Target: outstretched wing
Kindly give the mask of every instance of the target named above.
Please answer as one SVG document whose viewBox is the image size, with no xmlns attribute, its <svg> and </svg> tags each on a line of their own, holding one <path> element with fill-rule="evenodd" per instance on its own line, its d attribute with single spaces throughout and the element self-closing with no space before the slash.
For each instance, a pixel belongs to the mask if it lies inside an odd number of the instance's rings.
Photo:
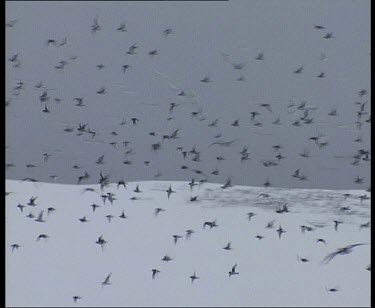
<svg viewBox="0 0 375 308">
<path fill-rule="evenodd" d="M 337 254 L 338 256 L 338 252 L 336 251 L 334 252 L 329 254 L 322 260 L 321 264 L 326 264 L 330 262 Z"/>
</svg>

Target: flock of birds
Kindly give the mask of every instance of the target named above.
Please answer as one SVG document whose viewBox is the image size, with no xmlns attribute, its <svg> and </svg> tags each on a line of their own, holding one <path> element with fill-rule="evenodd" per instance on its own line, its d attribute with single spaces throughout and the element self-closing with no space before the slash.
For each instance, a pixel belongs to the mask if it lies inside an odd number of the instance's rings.
<svg viewBox="0 0 375 308">
<path fill-rule="evenodd" d="M 234 144 L 241 141 L 237 139 L 229 140 L 221 139 L 223 126 L 219 127 L 219 119 L 209 119 L 193 91 L 176 87 L 164 73 L 156 71 L 157 75 L 165 81 L 175 94 L 175 101 L 170 103 L 166 111 L 168 116 L 167 121 L 172 121 L 174 113 L 182 106 L 187 106 L 186 99 L 196 108 L 188 113 L 192 120 L 207 123 L 207 127 L 219 129 L 208 147 L 230 148 Z M 195 146 L 191 148 L 181 145 L 175 149 L 182 161 L 181 169 L 193 173 L 186 176 L 192 178 L 189 186 L 192 193 L 195 186 L 204 184 L 220 174 L 219 166 L 228 159 L 221 155 L 205 159 L 217 161 L 218 167 L 210 171 L 189 166 L 185 162 L 190 159 L 193 165 L 202 161 L 203 151 Z M 310 105 L 306 100 L 299 103 L 291 101 L 286 110 L 295 117 L 291 125 L 296 127 L 315 124 L 319 124 L 314 117 L 317 107 Z M 98 193 L 104 205 L 94 203 L 90 205 L 94 214 L 98 208 L 108 204 L 112 205 L 117 201 L 115 192 L 106 191 L 111 185 L 110 175 L 100 171 L 99 182 L 101 193 L 92 188 L 86 188 L 83 192 Z M 121 164 L 128 165 L 134 164 L 129 158 L 136 153 L 131 139 L 120 141 L 122 133 L 114 130 L 103 139 L 114 138 L 107 146 L 119 150 L 125 157 Z M 360 133 L 362 126 L 371 123 L 366 88 L 357 90 L 359 101 L 355 102 L 357 109 L 355 115 L 356 119 L 351 125 L 355 125 Z M 229 122 L 228 126 L 233 128 L 240 127 L 261 128 L 266 124 L 258 119 L 264 112 L 274 115 L 273 105 L 266 103 L 260 103 L 257 110 L 250 110 L 249 123 L 241 124 L 239 118 Z M 169 133 L 152 131 L 147 134 L 155 139 L 150 145 L 151 154 L 166 148 L 168 141 L 181 140 L 181 130 L 177 128 Z M 43 81 L 39 81 L 33 86 L 40 91 L 39 99 L 41 106 L 40 112 L 47 114 L 57 112 L 52 104 L 61 104 L 62 98 L 49 96 L 51 90 L 45 86 Z M 79 136 L 88 136 L 94 144 L 100 132 L 85 122 L 63 128 L 64 133 Z M 272 145 L 271 159 L 264 159 L 259 162 L 266 168 L 279 165 L 286 157 L 283 144 Z M 322 264 L 327 264 L 337 256 L 349 254 L 355 248 L 369 243 L 357 243 L 336 249 L 322 260 Z M 358 165 L 363 162 L 371 162 L 371 150 L 360 147 L 352 157 L 351 165 Z M 37 216 L 30 210 L 26 217 L 38 223 L 46 223 L 46 218 L 57 210 L 52 206 L 39 212 Z M 330 146 L 326 134 L 320 133 L 314 136 L 309 137 L 308 142 L 319 149 Z M 231 63 L 230 55 L 222 53 L 224 62 L 230 63 L 239 76 L 235 81 L 246 82 L 246 77 L 241 73 L 247 63 Z M 13 100 L 22 94 L 26 84 L 21 79 L 13 89 L 12 98 L 6 99 L 6 106 L 10 106 Z M 46 167 L 55 154 L 50 152 L 41 153 L 44 164 L 26 163 L 27 169 Z M 50 48 L 58 48 L 69 44 L 68 37 L 60 39 L 48 38 L 45 43 Z M 8 57 L 8 61 L 15 69 L 22 70 L 22 52 L 18 52 Z M 88 184 L 89 181 L 94 182 L 91 172 L 87 169 L 77 176 L 76 184 Z M 66 60 L 62 60 L 53 68 L 58 71 L 64 71 L 77 60 L 77 56 L 73 56 Z M 118 125 L 119 129 L 125 125 L 137 126 L 142 125 L 142 118 L 135 116 L 128 119 L 122 119 Z M 38 196 L 32 196 L 26 205 L 20 203 L 16 204 L 22 214 L 26 209 L 35 209 Z M 84 96 L 70 98 L 77 108 L 89 108 L 89 103 Z M 302 181 L 308 180 L 308 175 L 300 168 L 291 171 L 289 176 Z M 244 145 L 237 158 L 243 163 L 251 159 L 248 147 Z M 90 29 L 93 36 L 103 30 L 99 18 L 95 17 Z M 126 51 L 127 56 L 137 56 L 140 46 L 135 42 Z M 240 269 L 235 262 L 227 272 L 229 278 L 240 274 Z M 99 154 L 94 163 L 99 168 L 108 162 L 105 154 Z M 203 229 L 218 228 L 217 220 L 203 221 Z M 172 38 L 175 33 L 173 29 L 167 28 L 160 32 L 167 39 Z M 221 188 L 224 190 L 232 187 L 233 175 L 229 175 Z M 104 287 L 110 286 L 112 273 L 108 273 L 100 284 Z M 126 180 L 122 178 L 117 180 L 117 189 L 128 189 Z M 123 64 L 121 68 L 123 74 L 130 75 L 133 67 L 129 64 Z M 126 22 L 121 22 L 114 31 L 127 32 L 128 28 Z M 306 159 L 310 159 L 310 150 L 307 146 L 298 156 Z M 276 115 L 271 123 L 277 129 L 282 123 L 281 117 Z M 107 241 L 101 234 L 96 242 L 103 250 Z M 105 85 L 96 90 L 97 95 L 106 95 L 109 90 Z M 143 193 L 138 185 L 132 191 L 137 194 L 130 199 L 134 201 L 139 199 L 138 195 Z M 176 193 L 171 186 L 165 191 L 168 201 Z M 290 212 L 286 203 L 275 211 L 280 214 Z M 206 84 L 214 82 L 208 74 L 200 79 L 201 83 Z M 18 20 L 11 20 L 6 23 L 7 29 L 17 27 Z M 321 36 L 325 40 L 335 39 L 333 32 L 326 32 Z M 259 52 L 254 59 L 258 61 L 266 61 L 265 52 Z M 155 280 L 160 272 L 158 268 L 152 268 L 150 278 Z M 291 70 L 291 74 L 303 74 L 304 65 Z M 352 181 L 357 184 L 364 184 L 364 178 L 359 174 Z M 154 49 L 147 52 L 150 57 L 158 57 L 160 50 Z M 338 116 L 338 108 L 333 108 L 327 115 L 333 118 Z M 38 234 L 36 241 L 49 239 L 49 234 Z M 279 225 L 277 233 L 280 240 L 286 231 Z M 302 225 L 301 232 L 312 231 L 315 227 Z M 175 233 L 172 238 L 175 244 L 184 236 Z M 189 278 L 192 283 L 200 278 L 195 271 Z M 38 178 L 27 176 L 22 181 L 38 182 Z M 83 224 L 91 222 L 84 216 L 76 219 Z M 343 221 L 336 220 L 332 223 L 336 231 Z M 22 247 L 17 242 L 11 245 L 12 252 Z M 325 26 L 313 25 L 314 30 L 325 31 Z M 100 71 L 106 68 L 106 64 L 99 63 L 95 66 Z M 200 196 L 192 195 L 189 202 L 200 201 Z M 186 230 L 185 238 L 189 239 L 195 230 Z M 166 209 L 158 207 L 154 213 L 156 217 Z M 6 162 L 6 169 L 16 167 L 14 162 Z M 250 222 L 256 214 L 250 211 L 246 216 Z M 222 249 L 231 250 L 233 245 L 229 241 Z M 168 262 L 174 260 L 166 254 L 161 261 Z M 56 174 L 49 174 L 50 179 L 56 181 L 60 176 Z M 370 222 L 360 224 L 359 229 L 370 227 Z M 263 184 L 266 188 L 272 185 L 268 177 Z M 109 223 L 116 217 L 111 214 L 105 216 Z M 316 77 L 321 79 L 326 77 L 326 72 L 320 72 Z M 81 296 L 74 294 L 73 299 L 76 303 L 81 300 Z M 74 164 L 72 169 L 79 170 L 84 169 L 78 164 Z M 118 217 L 122 219 L 128 219 L 123 210 Z M 360 134 L 354 142 L 359 144 L 363 141 Z M 370 199 L 367 195 L 359 196 L 360 201 Z M 150 159 L 143 162 L 145 166 L 153 165 Z M 274 228 L 274 221 L 271 221 L 265 228 Z M 338 292 L 337 288 L 328 288 L 328 292 Z M 160 177 L 162 173 L 158 168 L 155 178 Z M 325 239 L 319 238 L 317 242 L 325 244 Z M 308 258 L 298 258 L 302 262 L 308 262 Z M 259 234 L 255 237 L 261 241 L 264 237 Z M 259 197 L 268 198 L 269 194 L 265 193 Z M 321 60 L 327 60 L 322 51 Z M 346 197 L 352 197 L 348 193 Z M 367 191 L 370 192 L 369 184 Z"/>
<path fill-rule="evenodd" d="M 134 188 L 130 188 L 128 183 L 121 180 L 117 183 L 109 183 L 107 176 L 100 174 L 99 184 L 97 188 L 90 187 L 82 188 L 81 195 L 89 193 L 94 195 L 99 201 L 88 205 L 91 209 L 91 218 L 87 219 L 88 214 L 82 217 L 77 217 L 77 222 L 83 224 L 92 223 L 94 216 L 103 215 L 103 209 L 110 213 L 103 216 L 110 224 L 114 218 L 125 221 L 129 219 L 123 208 L 120 215 L 113 215 L 113 209 L 115 209 L 117 203 L 123 204 L 125 200 L 116 197 L 126 191 L 135 195 L 128 199 L 132 201 L 146 199 L 143 197 L 145 190 L 140 188 L 140 184 L 134 184 Z M 16 206 L 21 214 L 28 219 L 33 219 L 36 223 L 40 223 L 44 224 L 48 222 L 48 218 L 56 212 L 63 211 L 64 208 L 57 209 L 51 206 L 40 210 L 38 215 L 32 214 L 39 205 L 38 196 L 31 196 L 26 204 L 18 203 Z M 288 203 L 278 202 L 272 198 L 272 193 L 266 187 L 263 191 L 256 197 L 261 200 L 268 200 L 271 204 L 279 203 L 274 212 L 280 214 L 295 213 L 295 210 L 289 208 Z M 334 251 L 330 253 L 320 261 L 320 265 L 325 265 L 331 262 L 335 257 L 348 254 L 352 252 L 354 248 L 370 244 L 368 243 L 357 243 L 338 248 Z M 192 202 L 213 200 L 204 195 L 197 195 L 193 192 L 206 184 L 198 183 L 193 180 L 188 183 L 184 183 L 186 190 L 190 191 L 191 196 L 187 203 Z M 301 233 L 310 233 L 328 225 L 324 223 L 315 223 L 307 221 L 308 224 L 299 225 Z M 185 230 L 185 236 L 181 234 L 173 234 L 172 238 L 175 245 L 184 237 L 186 241 L 191 239 L 192 234 L 196 234 L 194 238 L 198 239 L 197 234 L 198 232 L 192 229 Z M 269 230 L 275 230 L 280 241 L 283 237 L 287 232 L 281 225 L 276 229 L 275 223 L 276 218 L 267 223 L 264 227 Z M 360 205 L 371 198 L 367 195 L 360 195 L 348 193 L 342 193 L 342 198 L 360 201 Z M 216 219 L 203 221 L 202 225 L 202 232 L 219 228 L 219 225 Z M 167 190 L 156 189 L 166 194 L 165 202 L 173 202 L 173 194 L 177 194 L 170 184 Z M 101 247 L 102 252 L 108 243 L 108 239 L 101 234 L 94 243 Z M 227 273 L 229 278 L 236 275 L 241 275 L 236 261 Z M 111 277 L 113 272 L 109 272 L 100 283 L 103 288 L 112 285 Z M 246 215 L 245 219 L 250 223 L 255 219 L 259 219 L 260 215 L 250 210 Z M 150 279 L 155 280 L 161 271 L 157 268 L 150 268 Z M 223 185 L 217 188 L 221 191 L 229 190 L 234 187 L 229 180 Z M 339 225 L 344 223 L 342 220 L 332 220 L 332 227 L 337 233 L 339 230 Z M 155 219 L 163 212 L 168 209 L 154 206 L 154 215 Z M 40 233 L 35 240 L 38 241 L 51 239 L 48 233 Z M 370 221 L 363 223 L 359 224 L 359 232 L 363 229 L 371 228 Z M 167 263 L 174 260 L 169 254 L 165 254 L 160 261 Z M 192 284 L 196 280 L 200 278 L 195 270 L 189 277 Z M 231 240 L 221 249 L 229 251 L 233 249 Z M 303 263 L 310 262 L 310 259 L 297 255 L 298 261 Z M 15 243 L 11 245 L 12 252 L 21 248 L 20 243 Z M 314 242 L 326 245 L 326 239 L 322 238 L 317 238 Z M 350 211 L 349 207 L 340 207 L 340 213 L 344 213 Z M 73 299 L 76 304 L 83 297 L 74 294 Z M 325 288 L 329 292 L 338 292 L 339 288 Z M 255 238 L 259 240 L 263 240 L 265 236 L 258 233 Z M 369 265 L 365 268 L 370 272 L 371 266 Z M 97 211 L 98 208 L 102 208 L 102 211 Z M 25 209 L 29 210 L 27 216 Z M 12 192 L 14 195 L 18 192 Z M 10 191 L 6 194 L 10 195 Z"/>
<path fill-rule="evenodd" d="M 145 132 L 147 125 L 140 116 L 124 117 L 110 132 L 92 128 L 98 124 L 84 122 L 63 126 L 61 135 L 56 135 L 56 140 L 67 134 L 81 136 L 80 147 L 90 146 L 83 151 L 93 157 L 97 153 L 97 159 L 90 161 L 78 153 L 80 162 L 72 161 L 71 165 L 76 175 L 76 184 L 93 183 L 91 171 L 112 168 L 116 164 L 125 167 L 123 172 L 127 173 L 127 166 L 135 167 L 139 170 L 143 168 L 150 168 L 147 174 L 154 172 L 154 178 L 163 177 L 163 162 L 161 168 L 156 152 L 165 151 L 172 155 L 171 164 L 182 162 L 178 172 L 184 172 L 186 180 L 192 176 L 201 177 L 200 181 L 219 182 L 228 177 L 234 178 L 236 174 L 222 174 L 220 166 L 228 166 L 238 159 L 241 164 L 240 170 L 255 157 L 264 168 L 263 175 L 268 174 L 266 169 L 281 165 L 286 160 L 298 160 L 301 164 L 312 157 L 326 159 L 323 149 L 330 145 L 329 136 L 321 131 L 323 125 L 339 126 L 343 129 L 357 127 L 358 136 L 352 141 L 357 150 L 349 156 L 351 163 L 345 166 L 358 166 L 371 160 L 370 150 L 361 145 L 364 141 L 361 132 L 363 126 L 371 122 L 368 100 L 368 92 L 365 88 L 357 91 L 359 100 L 354 103 L 357 108 L 354 115 L 356 119 L 353 123 L 341 124 L 334 123 L 334 119 L 340 115 L 337 107 L 333 107 L 326 115 L 330 121 L 325 122 L 314 117 L 319 108 L 304 100 L 300 102 L 292 101 L 286 106 L 287 115 L 295 118 L 289 123 L 275 112 L 275 106 L 269 103 L 256 103 L 253 110 L 249 110 L 249 119 L 247 123 L 241 123 L 239 118 L 220 124 L 223 120 L 219 118 L 209 120 L 209 115 L 204 112 L 204 107 L 194 91 L 175 86 L 168 76 L 155 69 L 156 76 L 160 77 L 174 94 L 163 115 L 167 115 L 167 125 L 184 113 L 183 109 L 193 106 L 186 116 L 190 117 L 192 131 L 188 132 L 176 127 L 170 132 L 155 131 Z M 299 153 L 286 155 L 287 147 L 279 143 L 270 145 L 270 152 L 260 154 L 250 150 L 247 144 L 239 145 L 248 141 L 237 138 L 226 140 L 222 131 L 233 130 L 235 135 L 240 126 L 258 134 L 266 125 L 277 130 L 282 127 L 317 127 L 317 133 L 308 137 L 307 142 Z M 48 161 L 67 156 L 64 148 L 57 148 L 39 154 L 43 163 L 26 162 L 24 181 L 40 181 L 35 175 L 35 170 L 40 169 L 43 181 L 65 182 L 66 178 L 59 181 L 60 175 L 55 173 L 51 174 Z M 41 92 L 39 97 L 42 114 L 60 113 L 58 106 L 63 100 L 57 96 L 51 97 L 50 92 L 57 89 L 49 89 L 41 80 L 33 86 Z M 212 139 L 205 149 L 191 144 L 187 137 L 192 134 L 200 134 L 201 129 L 217 130 Z M 249 62 L 233 63 L 228 54 L 222 53 L 224 62 L 231 64 L 235 72 L 241 73 L 237 81 L 247 81 L 242 72 Z M 90 107 L 89 99 L 83 96 L 70 97 L 77 109 L 71 111 L 79 114 L 83 110 Z M 11 98 L 6 99 L 6 106 L 10 106 L 23 92 L 27 83 L 20 80 L 13 89 Z M 300 181 L 310 181 L 309 174 L 301 167 L 290 171 L 289 176 Z M 50 48 L 60 48 L 69 44 L 68 37 L 60 39 L 48 38 L 45 43 Z M 74 64 L 78 56 L 73 56 L 68 60 L 61 60 L 53 69 L 69 74 L 65 67 Z M 133 130 L 140 126 L 145 133 L 142 138 L 130 139 L 131 135 L 126 134 L 127 140 L 121 140 L 124 135 L 124 130 Z M 18 52 L 8 58 L 8 62 L 18 69 L 22 70 L 22 54 Z M 133 43 L 124 54 L 130 58 L 139 56 L 140 45 Z M 97 15 L 91 26 L 91 32 L 94 38 L 103 28 Z M 133 64 L 122 64 L 122 71 L 126 78 L 131 78 Z M 144 155 L 154 154 L 154 160 L 149 159 L 136 163 L 131 157 L 137 158 L 140 152 Z M 17 167 L 10 154 L 7 155 L 6 170 L 10 173 L 12 168 Z M 170 39 L 176 34 L 172 28 L 161 30 L 164 37 Z M 240 152 L 228 157 L 223 153 L 234 147 L 242 147 Z M 366 184 L 364 175 L 358 175 L 353 178 L 353 182 L 360 185 Z M 108 94 L 109 89 L 104 85 L 96 91 L 97 97 Z M 126 22 L 122 22 L 114 31 L 127 32 L 128 27 Z M 259 62 L 267 61 L 265 53 L 261 51 L 254 59 Z M 214 82 L 210 76 L 205 76 L 199 80 L 203 85 Z M 331 31 L 322 35 L 322 40 L 331 40 L 335 38 Z M 160 56 L 160 50 L 154 49 L 148 52 L 150 58 Z M 305 70 L 303 65 L 290 72 L 295 75 L 302 74 Z M 269 176 L 265 176 L 263 184 L 266 187 L 273 185 Z M 12 20 L 5 25 L 9 28 L 17 27 L 18 20 Z M 325 27 L 320 25 L 312 25 L 316 31 L 325 31 Z M 100 71 L 106 68 L 106 64 L 100 63 L 95 66 Z M 274 117 L 270 124 L 261 119 L 266 116 Z M 325 71 L 316 75 L 319 80 L 326 77 Z M 197 125 L 192 122 L 197 121 L 205 124 L 196 131 Z M 208 162 L 216 164 L 213 169 L 207 170 Z M 43 124 L 56 126 L 55 121 Z M 54 147 L 53 140 L 45 147 Z M 325 61 L 326 57 L 322 51 L 321 61 Z M 174 150 L 173 145 L 177 142 L 181 142 Z M 12 150 L 13 145 L 7 145 L 6 149 Z M 262 144 L 268 138 L 262 136 Z M 113 155 L 123 157 L 118 160 Z M 181 144 L 185 139 L 188 144 Z M 109 148 L 105 148 L 107 143 Z"/>
</svg>

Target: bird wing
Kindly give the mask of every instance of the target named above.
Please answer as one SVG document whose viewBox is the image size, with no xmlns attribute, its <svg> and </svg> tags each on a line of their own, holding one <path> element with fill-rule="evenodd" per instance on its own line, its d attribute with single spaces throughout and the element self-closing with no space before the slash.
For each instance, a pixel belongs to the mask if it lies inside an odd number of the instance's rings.
<svg viewBox="0 0 375 308">
<path fill-rule="evenodd" d="M 326 264 L 330 262 L 335 256 L 339 254 L 340 253 L 336 251 L 334 252 L 329 254 L 323 259 L 321 263 L 324 264 Z"/>
<path fill-rule="evenodd" d="M 42 210 L 38 216 L 38 219 L 36 220 L 42 221 L 43 217 L 44 210 Z"/>
</svg>

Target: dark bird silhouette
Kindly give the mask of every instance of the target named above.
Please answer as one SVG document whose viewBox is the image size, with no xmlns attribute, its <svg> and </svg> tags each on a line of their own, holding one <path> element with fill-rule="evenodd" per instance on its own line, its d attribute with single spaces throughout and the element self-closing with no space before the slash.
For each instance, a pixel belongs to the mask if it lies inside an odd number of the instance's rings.
<svg viewBox="0 0 375 308">
<path fill-rule="evenodd" d="M 174 260 L 172 258 L 167 255 L 165 255 L 162 259 L 162 261 L 168 262 L 169 261 Z"/>
<path fill-rule="evenodd" d="M 35 219 L 35 221 L 40 222 L 45 222 L 45 219 L 44 221 L 43 216 L 44 210 L 42 210 L 39 214 L 37 219 Z"/>
<path fill-rule="evenodd" d="M 170 185 L 167 191 L 166 189 L 168 199 L 169 199 L 171 194 L 176 192 L 172 190 L 171 186 Z"/>
<path fill-rule="evenodd" d="M 300 67 L 293 72 L 293 73 L 298 74 L 302 72 L 303 68 L 303 66 Z"/>
<path fill-rule="evenodd" d="M 254 58 L 257 60 L 264 60 L 264 56 L 263 52 L 262 52 L 258 53 L 258 55 Z"/>
<path fill-rule="evenodd" d="M 73 300 L 76 304 L 78 301 L 79 300 L 82 298 L 79 296 L 73 296 Z"/>
<path fill-rule="evenodd" d="M 127 31 L 126 27 L 126 23 L 124 22 L 122 22 L 116 30 L 122 32 L 126 32 Z"/>
<path fill-rule="evenodd" d="M 227 273 L 229 273 L 229 277 L 231 277 L 233 275 L 238 275 L 239 273 L 240 272 L 236 272 L 237 263 L 230 269 L 232 270 Z"/>
<path fill-rule="evenodd" d="M 45 238 L 45 240 L 49 238 L 50 237 L 46 234 L 40 234 L 37 238 L 36 240 L 38 241 L 43 238 L 44 240 Z"/>
<path fill-rule="evenodd" d="M 313 24 L 315 25 L 313 25 L 315 29 L 325 29 L 325 27 L 324 26 Z"/>
<path fill-rule="evenodd" d="M 223 186 L 220 187 L 223 189 L 225 189 L 233 186 L 231 184 L 231 180 L 232 179 L 228 178 Z"/>
<path fill-rule="evenodd" d="M 161 212 L 165 211 L 165 209 L 161 208 L 156 208 L 154 212 L 155 217 L 156 216 Z"/>
<path fill-rule="evenodd" d="M 132 44 L 134 45 L 131 45 L 126 53 L 130 55 L 132 55 L 136 54 L 136 51 L 138 47 L 137 44 Z"/>
<path fill-rule="evenodd" d="M 96 32 L 101 30 L 101 27 L 98 22 L 98 16 L 95 16 L 93 23 L 93 25 L 91 27 L 91 31 L 92 33 L 96 33 Z"/>
<path fill-rule="evenodd" d="M 286 231 L 282 229 L 281 225 L 278 226 L 280 227 L 276 230 L 278 233 L 279 239 L 281 239 L 281 237 L 282 233 L 286 233 Z"/>
<path fill-rule="evenodd" d="M 102 235 L 101 235 L 96 242 L 97 245 L 98 243 L 101 247 L 103 251 L 105 245 L 107 242 L 108 241 L 104 240 Z"/>
<path fill-rule="evenodd" d="M 222 248 L 226 250 L 231 250 L 232 249 L 231 246 L 231 242 L 228 242 L 226 246 Z"/>
<path fill-rule="evenodd" d="M 86 216 L 81 217 L 83 218 L 77 219 L 83 223 L 88 222 L 88 219 L 87 221 Z"/>
<path fill-rule="evenodd" d="M 110 278 L 112 273 L 110 273 L 101 284 L 103 285 L 101 286 L 107 285 L 111 285 L 111 283 L 109 281 Z"/>
<path fill-rule="evenodd" d="M 341 224 L 344 222 L 335 220 L 333 221 L 334 223 L 334 227 L 335 231 L 338 231 L 338 227 L 340 223 Z"/>
<path fill-rule="evenodd" d="M 36 206 L 35 201 L 37 198 L 38 197 L 33 197 L 31 198 L 30 198 L 29 202 L 27 204 L 30 206 Z"/>
<path fill-rule="evenodd" d="M 191 234 L 195 233 L 195 231 L 190 229 L 188 230 L 186 230 L 186 237 L 185 235 L 186 240 L 190 239 L 191 235 Z"/>
<path fill-rule="evenodd" d="M 20 245 L 18 244 L 13 244 L 11 245 L 12 251 L 13 252 L 16 248 L 18 250 L 20 247 Z"/>
<path fill-rule="evenodd" d="M 200 278 L 197 276 L 196 275 L 195 271 L 194 274 L 190 276 L 191 282 L 191 283 L 195 282 L 193 281 Z"/>
<path fill-rule="evenodd" d="M 152 279 L 155 279 L 156 275 L 161 272 L 157 269 L 152 269 Z"/>
<path fill-rule="evenodd" d="M 347 246 L 342 248 L 338 248 L 336 251 L 329 254 L 323 259 L 321 263 L 324 264 L 325 264 L 329 263 L 332 259 L 338 255 L 343 255 L 348 254 L 353 251 L 351 250 L 355 247 L 363 245 L 367 245 L 367 243 L 361 243 L 357 244 L 349 245 Z"/>
<path fill-rule="evenodd" d="M 248 212 L 250 213 L 247 213 L 248 220 L 251 221 L 251 218 L 255 216 L 256 214 L 252 212 Z"/>
<path fill-rule="evenodd" d="M 122 65 L 122 70 L 124 74 L 127 70 L 128 69 L 132 66 L 129 65 Z"/>
<path fill-rule="evenodd" d="M 323 36 L 323 38 L 328 39 L 334 38 L 333 33 L 331 32 L 327 33 Z"/>
<path fill-rule="evenodd" d="M 182 236 L 178 235 L 173 235 L 174 243 L 176 246 L 178 239 L 182 238 Z"/>
<path fill-rule="evenodd" d="M 209 226 L 210 228 L 211 229 L 215 227 L 219 227 L 218 226 L 216 222 L 216 219 L 210 222 L 211 221 L 205 221 L 203 225 L 203 228 L 205 228 L 205 226 Z"/>
<path fill-rule="evenodd" d="M 129 218 L 125 215 L 124 211 L 123 210 L 121 214 L 119 217 L 123 219 Z"/>
<path fill-rule="evenodd" d="M 106 88 L 107 87 L 103 86 L 95 93 L 100 94 L 106 94 L 107 92 Z"/>
<path fill-rule="evenodd" d="M 19 203 L 18 203 L 17 207 L 19 208 L 21 212 L 23 212 L 23 208 L 25 208 L 25 206 Z"/>
<path fill-rule="evenodd" d="M 169 28 L 168 28 L 164 30 L 163 33 L 165 37 L 168 37 L 171 33 L 172 35 L 173 30 Z"/>
</svg>

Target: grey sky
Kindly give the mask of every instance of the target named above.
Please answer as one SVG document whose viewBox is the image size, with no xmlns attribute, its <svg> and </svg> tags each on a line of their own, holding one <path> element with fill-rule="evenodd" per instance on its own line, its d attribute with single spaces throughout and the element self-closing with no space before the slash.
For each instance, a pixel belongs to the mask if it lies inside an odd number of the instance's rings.
<svg viewBox="0 0 375 308">
<path fill-rule="evenodd" d="M 205 178 L 190 170 L 203 170 L 209 182 L 223 182 L 231 175 L 234 184 L 261 186 L 268 178 L 273 186 L 346 189 L 370 187 L 370 162 L 361 160 L 358 166 L 351 165 L 353 155 L 360 149 L 370 150 L 370 124 L 366 122 L 370 114 L 370 103 L 365 104 L 361 131 L 356 128 L 358 102 L 370 102 L 370 93 L 362 97 L 357 96 L 361 89 L 370 89 L 370 1 L 244 1 L 209 2 L 6 2 L 6 20 L 18 20 L 14 27 L 6 27 L 6 59 L 19 52 L 20 67 L 7 60 L 6 79 L 7 99 L 12 99 L 6 110 L 6 162 L 16 164 L 6 172 L 9 179 L 35 178 L 41 181 L 51 181 L 50 175 L 58 175 L 57 183 L 75 183 L 85 169 L 92 177 L 84 183 L 97 183 L 101 169 L 112 181 L 153 180 L 159 169 L 162 175 L 157 180 L 185 180 Z M 296 127 L 291 124 L 303 116 L 304 111 L 286 107 L 293 101 L 297 107 L 303 101 L 307 101 L 306 107 L 318 107 L 308 113 L 315 123 Z M 43 91 L 34 87 L 39 80 L 48 89 L 50 114 L 44 113 L 39 98 Z M 170 133 L 179 128 L 179 140 L 165 140 L 161 151 L 151 152 L 151 145 Z M 280 152 L 285 157 L 277 166 L 263 167 L 262 160 L 277 160 L 272 145 L 283 145 Z M 193 162 L 190 154 L 185 161 L 176 146 L 190 151 L 194 145 L 201 154 L 201 162 Z M 76 136 L 78 123 L 86 123 L 97 134 L 93 140 L 88 134 Z M 320 149 L 309 138 L 321 133 L 330 144 Z M 209 146 L 213 141 L 228 140 L 239 139 L 230 147 Z M 59 47 L 45 45 L 48 38 L 61 42 L 65 36 L 69 44 Z M 256 119 L 264 125 L 255 128 L 249 117 L 252 110 L 261 113 Z M 247 146 L 251 159 L 241 164 L 239 151 Z M 306 182 L 290 176 L 298 168 L 309 178 Z M 93 34 L 90 27 L 96 15 L 102 30 Z M 136 55 L 125 54 L 132 43 L 139 46 Z M 75 106 L 74 97 L 84 97 L 85 108 Z M 13 89 L 21 79 L 25 84 L 18 96 Z M 297 155 L 305 149 L 311 150 L 311 158 L 305 159 Z M 201 108 L 205 121 L 190 116 Z M 231 63 L 248 63 L 241 71 L 234 69 Z M 63 70 L 53 68 L 62 60 L 69 62 Z M 179 97 L 177 88 L 183 89 L 193 97 Z M 104 154 L 105 165 L 95 165 L 96 158 Z M 363 184 L 357 185 L 352 182 L 357 175 L 364 178 Z M 126 20 L 127 33 L 115 29 Z M 165 38 L 162 33 L 165 28 L 173 28 L 173 33 Z M 168 110 L 171 101 L 179 104 L 171 114 Z M 46 165 L 43 161 L 43 153 L 53 154 Z M 104 85 L 109 93 L 103 95 L 95 93 Z M 68 123 L 76 130 L 72 133 L 63 132 Z M 271 104 L 272 113 L 261 107 L 261 103 Z M 212 79 L 211 83 L 199 82 L 206 74 Z M 337 108 L 337 117 L 327 116 L 332 108 Z M 215 166 L 219 169 L 219 176 L 210 175 Z M 159 54 L 152 57 L 147 53 L 156 48 Z M 264 61 L 254 59 L 261 51 L 264 55 Z M 219 118 L 216 129 L 207 125 Z M 121 67 L 125 64 L 131 65 L 124 75 Z M 133 117 L 141 119 L 136 126 L 130 122 Z M 281 126 L 271 124 L 279 115 Z M 301 65 L 303 69 L 302 74 L 292 74 Z M 125 139 L 132 142 L 126 149 L 122 144 Z M 322 38 L 329 32 L 333 33 L 333 39 Z M 322 25 L 325 29 L 314 29 L 313 24 Z M 230 126 L 238 118 L 240 127 Z M 225 161 L 217 162 L 217 156 L 226 157 Z M 97 63 L 105 66 L 100 72 L 96 67 Z M 125 159 L 132 161 L 132 165 L 122 164 Z M 242 73 L 246 81 L 236 81 Z M 134 154 L 123 155 L 131 147 Z M 35 164 L 36 168 L 27 168 L 25 164 Z M 323 71 L 326 78 L 316 78 Z M 154 137 L 148 134 L 154 130 L 158 135 Z M 362 136 L 362 143 L 352 141 Z M 189 166 L 189 170 L 180 169 L 181 165 Z M 77 170 L 71 167 L 76 164 L 82 167 Z M 145 159 L 151 162 L 149 166 L 144 166 Z M 55 97 L 61 98 L 60 104 L 54 101 Z M 220 131 L 222 138 L 213 138 Z M 123 118 L 127 124 L 119 126 Z M 110 142 L 118 142 L 115 149 Z M 320 59 L 323 52 L 326 60 Z"/>
</svg>

